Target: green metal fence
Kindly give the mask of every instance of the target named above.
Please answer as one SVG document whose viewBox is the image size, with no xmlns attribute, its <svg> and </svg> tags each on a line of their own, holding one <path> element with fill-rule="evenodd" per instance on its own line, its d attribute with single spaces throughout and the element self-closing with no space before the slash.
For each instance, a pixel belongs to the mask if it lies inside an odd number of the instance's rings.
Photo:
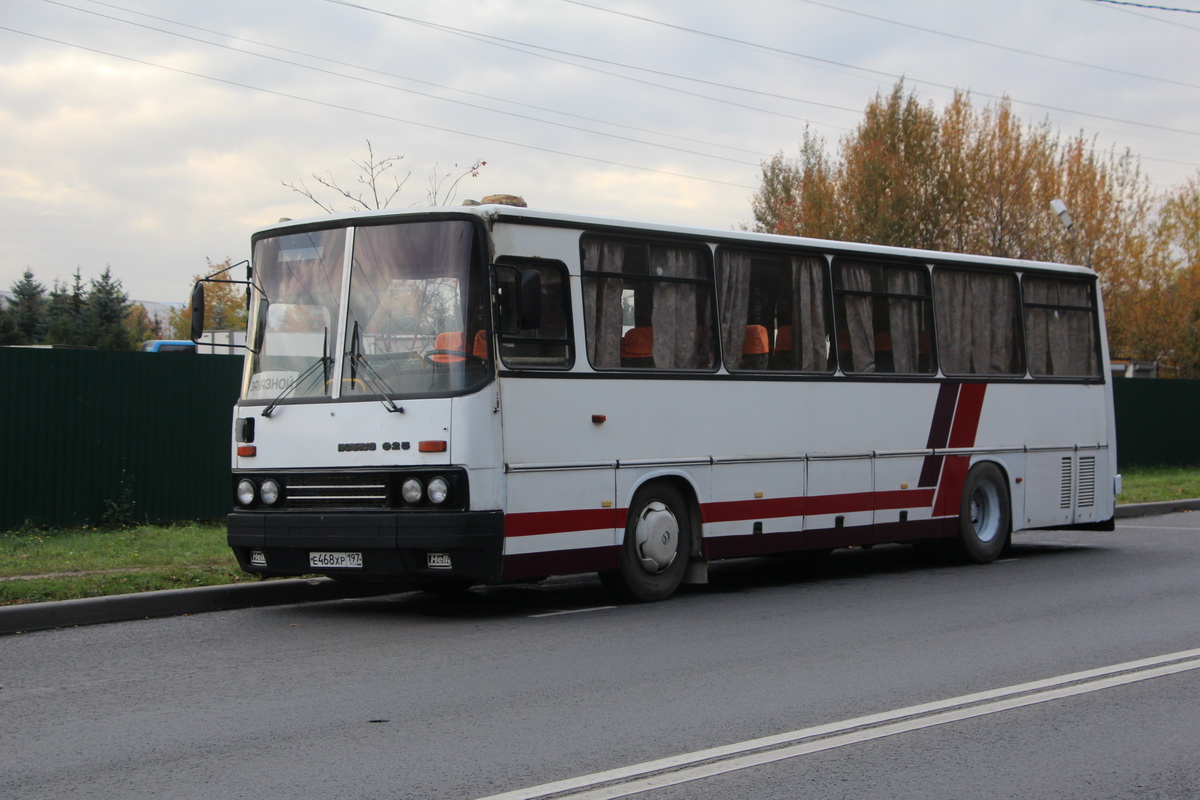
<svg viewBox="0 0 1200 800">
<path fill-rule="evenodd" d="M 1119 465 L 1122 469 L 1137 466 L 1200 466 L 1200 380 L 1117 379 L 1114 383 Z"/>
<path fill-rule="evenodd" d="M 232 408 L 237 397 L 242 359 L 236 356 L 0 348 L 0 531 L 26 525 L 68 526 L 99 523 L 105 516 L 150 521 L 221 518 L 230 508 L 229 479 Z"/>
<path fill-rule="evenodd" d="M 0 531 L 27 524 L 65 526 L 99 523 L 105 516 L 126 516 L 138 522 L 220 518 L 231 508 L 229 477 L 232 409 L 237 395 L 242 359 L 232 356 L 0 348 Z M 1200 464 L 1200 380 L 1116 380 L 1115 385 L 1118 452 L 1120 467 Z"/>
</svg>

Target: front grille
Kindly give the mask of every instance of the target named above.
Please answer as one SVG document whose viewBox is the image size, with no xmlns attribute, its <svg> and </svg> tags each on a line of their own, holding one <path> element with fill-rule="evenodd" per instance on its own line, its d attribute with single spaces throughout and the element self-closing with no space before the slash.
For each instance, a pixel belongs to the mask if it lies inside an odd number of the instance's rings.
<svg viewBox="0 0 1200 800">
<path fill-rule="evenodd" d="M 389 492 L 391 477 L 388 473 L 335 473 L 331 474 L 284 475 L 284 484 L 288 507 L 297 509 L 310 508 L 341 508 L 380 509 L 390 507 Z"/>
</svg>

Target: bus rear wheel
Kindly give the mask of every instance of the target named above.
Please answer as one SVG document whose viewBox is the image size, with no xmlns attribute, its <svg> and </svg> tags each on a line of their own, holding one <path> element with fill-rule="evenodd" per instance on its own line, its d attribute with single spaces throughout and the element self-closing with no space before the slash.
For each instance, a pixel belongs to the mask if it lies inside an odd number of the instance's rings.
<svg viewBox="0 0 1200 800">
<path fill-rule="evenodd" d="M 689 507 L 677 488 L 665 483 L 656 483 L 640 488 L 632 501 L 626 527 L 619 572 L 623 590 L 637 600 L 651 602 L 667 598 L 678 588 L 686 572 L 690 551 L 692 525 Z"/>
<path fill-rule="evenodd" d="M 967 560 L 976 563 L 987 563 L 996 559 L 1007 545 L 1011 532 L 1011 507 L 1005 474 L 993 463 L 980 463 L 971 468 L 964 485 L 960 506 L 958 542 L 960 551 Z"/>
</svg>

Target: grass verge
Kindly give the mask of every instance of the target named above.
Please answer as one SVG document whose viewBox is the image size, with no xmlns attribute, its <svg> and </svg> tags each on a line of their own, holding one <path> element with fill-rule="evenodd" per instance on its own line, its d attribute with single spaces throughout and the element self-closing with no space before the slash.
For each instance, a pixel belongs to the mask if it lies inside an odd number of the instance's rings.
<svg viewBox="0 0 1200 800">
<path fill-rule="evenodd" d="M 240 571 L 226 543 L 223 523 L 189 523 L 163 527 L 147 526 L 116 530 L 86 528 L 0 532 L 0 606 L 197 586 L 228 584 L 256 580 Z M 1117 500 L 1122 503 L 1156 502 L 1200 497 L 1200 468 L 1159 467 L 1124 470 L 1124 492 Z"/>
<path fill-rule="evenodd" d="M 226 543 L 224 524 L 190 523 L 163 527 L 147 526 L 116 530 L 81 528 L 58 530 L 27 530 L 0 533 L 0 605 L 6 605 L 101 596 L 163 589 L 225 584 L 254 580 L 239 569 Z"/>
<path fill-rule="evenodd" d="M 1200 467 L 1151 467 L 1123 470 L 1123 492 L 1117 499 L 1118 503 L 1164 502 L 1174 500 L 1200 498 Z"/>
</svg>

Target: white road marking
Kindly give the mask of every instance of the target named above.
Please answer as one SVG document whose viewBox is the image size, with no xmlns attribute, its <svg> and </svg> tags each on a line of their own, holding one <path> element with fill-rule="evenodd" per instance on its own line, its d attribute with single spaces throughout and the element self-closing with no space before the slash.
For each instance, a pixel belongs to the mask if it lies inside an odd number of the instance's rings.
<svg viewBox="0 0 1200 800">
<path fill-rule="evenodd" d="M 485 797 L 479 800 L 530 800 L 553 797 L 564 800 L 609 800 L 664 787 L 902 733 L 1042 703 L 1186 671 L 1200 669 L 1200 649 L 1193 649 L 923 704 L 736 743 Z"/>
<path fill-rule="evenodd" d="M 565 610 L 552 612 L 548 612 L 530 615 L 529 618 L 540 618 L 571 614 L 586 613 L 595 611 L 616 609 L 618 607 L 611 604 L 607 606 L 586 608 L 582 609 Z"/>
<path fill-rule="evenodd" d="M 1195 533 L 1200 532 L 1200 527 L 1174 526 L 1138 526 L 1131 525 L 1127 526 L 1117 526 L 1120 527 L 1126 527 L 1132 529 L 1136 529 L 1149 531 L 1168 530 L 1186 531 Z"/>
</svg>

